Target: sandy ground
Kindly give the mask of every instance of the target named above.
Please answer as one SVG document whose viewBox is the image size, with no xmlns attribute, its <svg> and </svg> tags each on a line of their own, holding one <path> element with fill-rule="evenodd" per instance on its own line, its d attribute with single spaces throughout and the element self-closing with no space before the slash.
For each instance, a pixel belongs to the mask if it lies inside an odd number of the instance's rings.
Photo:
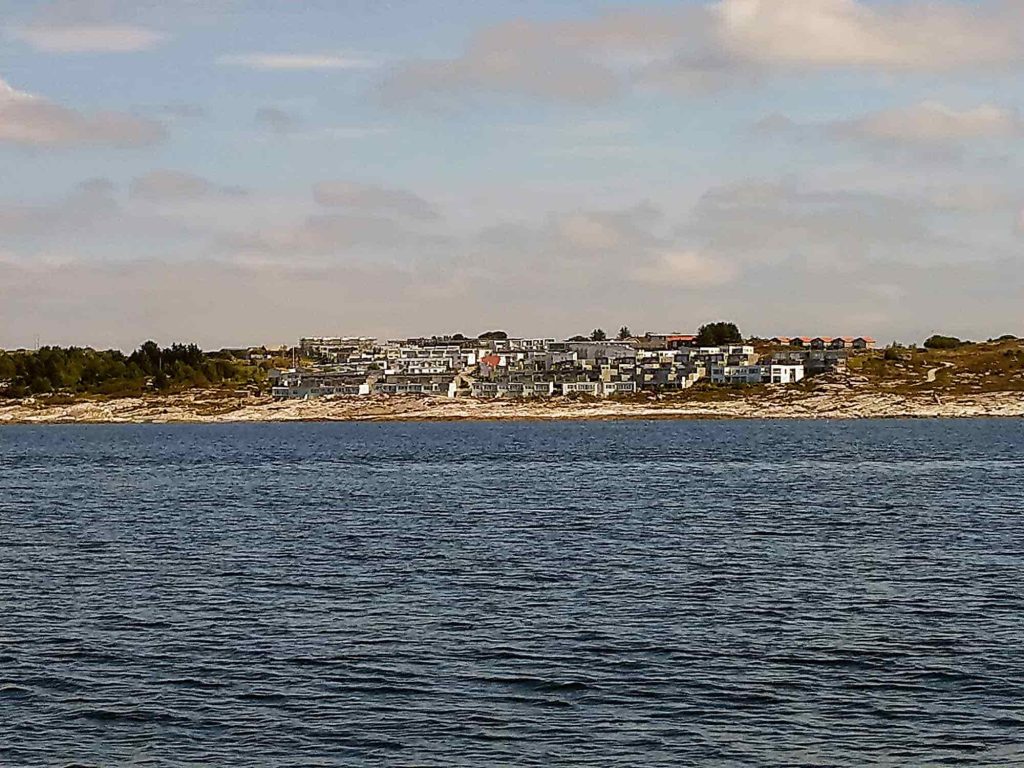
<svg viewBox="0 0 1024 768">
<path fill-rule="evenodd" d="M 840 386 L 824 386 L 810 392 L 780 388 L 766 395 L 713 402 L 671 397 L 651 402 L 577 402 L 558 399 L 532 401 L 455 399 L 406 396 L 384 396 L 275 402 L 267 398 L 226 397 L 222 394 L 200 392 L 169 396 L 108 400 L 86 399 L 70 404 L 49 404 L 45 398 L 0 403 L 0 424 L 35 423 L 204 423 L 325 421 L 478 420 L 528 420 L 692 418 L 855 418 L 1024 417 L 1024 392 L 999 392 L 939 398 L 930 394 L 901 395 L 874 391 L 860 391 Z"/>
</svg>

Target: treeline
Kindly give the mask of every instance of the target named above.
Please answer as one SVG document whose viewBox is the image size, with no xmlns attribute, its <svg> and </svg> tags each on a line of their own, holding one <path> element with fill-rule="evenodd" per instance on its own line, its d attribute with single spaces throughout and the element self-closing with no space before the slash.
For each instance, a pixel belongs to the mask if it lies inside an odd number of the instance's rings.
<svg viewBox="0 0 1024 768">
<path fill-rule="evenodd" d="M 128 355 L 116 350 L 99 351 L 90 348 L 68 347 L 43 347 L 35 351 L 21 352 L 0 352 L 0 397 L 23 397 L 28 395 L 52 393 L 125 395 L 138 394 L 148 390 L 163 391 L 214 386 L 232 382 L 244 383 L 248 378 L 248 373 L 241 364 L 227 356 L 207 355 L 198 346 L 178 344 L 163 348 L 150 340 Z"/>
</svg>

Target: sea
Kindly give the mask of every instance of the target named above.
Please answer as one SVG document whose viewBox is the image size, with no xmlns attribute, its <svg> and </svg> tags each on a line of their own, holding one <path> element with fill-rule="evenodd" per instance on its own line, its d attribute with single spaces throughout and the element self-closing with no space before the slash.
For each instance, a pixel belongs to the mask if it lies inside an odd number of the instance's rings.
<svg viewBox="0 0 1024 768">
<path fill-rule="evenodd" d="M 1024 420 L 748 421 L 635 421 L 593 422 L 49 426 L 0 426 L 0 767 L 41 766 L 1003 766 L 1024 765 Z"/>
</svg>

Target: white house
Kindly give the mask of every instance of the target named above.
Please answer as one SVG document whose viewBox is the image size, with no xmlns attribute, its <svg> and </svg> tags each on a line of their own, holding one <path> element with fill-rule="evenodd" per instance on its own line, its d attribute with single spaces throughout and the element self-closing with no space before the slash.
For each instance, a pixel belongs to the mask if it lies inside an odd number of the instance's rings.
<svg viewBox="0 0 1024 768">
<path fill-rule="evenodd" d="M 762 365 L 762 380 L 764 383 L 777 384 L 791 384 L 801 381 L 805 376 L 805 367 L 801 364 L 778 365 L 773 364 L 771 365 Z"/>
<path fill-rule="evenodd" d="M 712 366 L 710 377 L 712 383 L 725 384 L 792 384 L 804 379 L 805 373 L 803 364 L 781 365 L 763 364 L 765 365 L 733 366 Z"/>
</svg>

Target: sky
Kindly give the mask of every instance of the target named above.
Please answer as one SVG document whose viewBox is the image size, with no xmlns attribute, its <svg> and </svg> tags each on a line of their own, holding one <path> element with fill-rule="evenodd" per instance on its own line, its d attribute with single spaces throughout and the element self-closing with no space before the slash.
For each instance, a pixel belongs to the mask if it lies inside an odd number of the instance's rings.
<svg viewBox="0 0 1024 768">
<path fill-rule="evenodd" d="M 706 321 L 730 320 L 756 335 L 866 335 L 912 343 L 938 331 L 972 339 L 1024 332 L 1024 117 L 1024 4 L 1015 0 L 360 0 L 0 0 L 0 348 L 71 344 L 130 349 L 147 339 L 196 342 L 206 348 L 289 343 L 308 335 L 406 336 L 506 330 L 517 335 L 564 337 L 591 329 L 687 333 Z"/>
</svg>

